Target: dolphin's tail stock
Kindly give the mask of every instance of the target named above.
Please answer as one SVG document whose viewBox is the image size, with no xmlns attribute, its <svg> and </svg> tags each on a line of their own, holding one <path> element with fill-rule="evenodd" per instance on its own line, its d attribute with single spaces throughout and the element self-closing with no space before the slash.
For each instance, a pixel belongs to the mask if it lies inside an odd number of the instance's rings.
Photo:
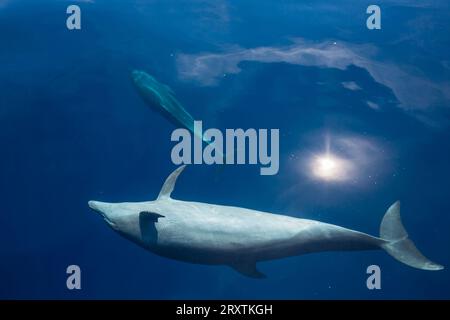
<svg viewBox="0 0 450 320">
<path fill-rule="evenodd" d="M 384 216 L 380 226 L 380 237 L 388 242 L 381 245 L 384 250 L 397 260 L 405 264 L 418 269 L 435 271 L 443 269 L 444 267 L 429 260 L 420 252 L 409 238 L 407 233 L 402 223 L 400 213 L 400 203 L 398 200 L 388 209 Z"/>
</svg>

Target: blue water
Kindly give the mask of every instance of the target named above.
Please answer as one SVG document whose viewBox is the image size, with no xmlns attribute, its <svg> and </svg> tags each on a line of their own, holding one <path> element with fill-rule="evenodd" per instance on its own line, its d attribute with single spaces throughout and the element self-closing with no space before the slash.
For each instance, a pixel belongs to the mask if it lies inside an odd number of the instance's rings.
<svg viewBox="0 0 450 320">
<path fill-rule="evenodd" d="M 0 298 L 114 298 L 187 299 L 246 298 L 335 299 L 450 298 L 450 271 L 430 272 L 409 268 L 380 251 L 320 253 L 261 263 L 258 268 L 269 277 L 263 280 L 247 279 L 228 267 L 192 265 L 159 257 L 120 237 L 86 206 L 89 199 L 114 202 L 154 200 L 166 176 L 175 168 L 170 159 L 172 123 L 148 108 L 138 95 L 130 79 L 130 70 L 143 69 L 170 86 L 186 109 L 207 128 L 280 128 L 280 172 L 273 176 L 260 176 L 258 166 L 246 165 L 225 167 L 191 166 L 180 176 L 174 198 L 240 206 L 324 221 L 376 235 L 383 215 L 391 203 L 401 199 L 404 225 L 420 250 L 432 260 L 450 267 L 450 147 L 450 37 L 450 9 L 447 1 L 378 1 L 382 11 L 382 29 L 370 31 L 365 26 L 369 1 L 205 1 L 32 1 L 0 0 Z M 338 181 L 323 180 L 312 174 L 309 155 L 324 152 L 327 142 L 332 152 L 350 161 L 353 169 Z M 66 7 L 75 2 L 82 9 L 82 30 L 66 30 Z M 82 290 L 66 289 L 66 267 L 72 264 L 81 266 Z M 381 267 L 382 290 L 368 290 L 366 268 L 373 263 Z M 296 49 L 305 55 L 297 61 Z M 198 61 L 203 61 L 202 68 L 195 68 Z"/>
</svg>

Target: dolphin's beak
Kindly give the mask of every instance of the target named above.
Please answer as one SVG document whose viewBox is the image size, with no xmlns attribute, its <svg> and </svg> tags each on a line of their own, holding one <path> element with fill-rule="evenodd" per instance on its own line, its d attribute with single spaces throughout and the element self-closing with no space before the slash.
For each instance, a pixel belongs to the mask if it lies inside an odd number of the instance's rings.
<svg viewBox="0 0 450 320">
<path fill-rule="evenodd" d="M 88 204 L 88 206 L 92 209 L 97 212 L 102 213 L 101 208 L 100 202 L 96 201 L 89 201 Z"/>
<path fill-rule="evenodd" d="M 133 70 L 131 73 L 131 78 L 133 82 L 134 80 L 135 84 L 139 79 L 141 76 L 141 72 L 137 70 Z"/>
<path fill-rule="evenodd" d="M 88 204 L 89 207 L 95 211 L 101 214 L 104 219 L 111 227 L 116 228 L 116 224 L 108 217 L 107 212 L 108 208 L 112 205 L 109 203 L 102 202 L 96 201 L 89 201 Z"/>
</svg>

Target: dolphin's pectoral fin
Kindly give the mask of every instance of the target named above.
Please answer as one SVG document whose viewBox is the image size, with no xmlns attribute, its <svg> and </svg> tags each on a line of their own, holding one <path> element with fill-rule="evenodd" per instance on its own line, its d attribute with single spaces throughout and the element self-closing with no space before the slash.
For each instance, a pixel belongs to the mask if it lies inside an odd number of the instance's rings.
<svg viewBox="0 0 450 320">
<path fill-rule="evenodd" d="M 246 276 L 248 277 L 255 278 L 259 279 L 266 278 L 266 275 L 259 271 L 256 266 L 256 262 L 252 261 L 241 261 L 243 262 L 238 262 L 231 265 L 231 267 L 241 274 Z"/>
<path fill-rule="evenodd" d="M 139 213 L 139 225 L 141 236 L 143 242 L 149 245 L 157 242 L 157 235 L 158 233 L 154 223 L 157 223 L 159 218 L 163 218 L 165 216 L 152 212 L 147 211 L 143 211 Z"/>
<path fill-rule="evenodd" d="M 187 165 L 182 165 L 172 172 L 165 181 L 165 182 L 158 196 L 158 199 L 170 198 L 170 196 L 175 186 L 176 181 L 181 172 L 183 171 L 186 166 Z"/>
<path fill-rule="evenodd" d="M 160 214 L 148 211 L 142 211 L 139 213 L 139 217 L 141 220 L 144 219 L 154 222 L 157 222 L 158 220 L 158 218 L 162 218 L 166 216 L 160 215 Z"/>
</svg>

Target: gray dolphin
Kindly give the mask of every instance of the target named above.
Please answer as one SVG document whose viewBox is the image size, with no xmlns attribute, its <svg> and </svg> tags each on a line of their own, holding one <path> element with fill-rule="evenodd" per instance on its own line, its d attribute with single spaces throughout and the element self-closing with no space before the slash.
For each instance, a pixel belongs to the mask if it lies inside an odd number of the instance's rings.
<svg viewBox="0 0 450 320">
<path fill-rule="evenodd" d="M 133 70 L 131 75 L 134 85 L 145 102 L 153 109 L 161 114 L 177 127 L 182 127 L 188 130 L 197 138 L 208 144 L 214 144 L 203 136 L 203 132 L 194 126 L 194 119 L 191 115 L 181 104 L 176 98 L 172 89 L 168 86 L 160 82 L 150 75 L 143 71 L 137 70 Z M 226 155 L 216 149 L 215 152 L 223 158 L 223 163 L 226 163 Z"/>
<path fill-rule="evenodd" d="M 237 207 L 174 200 L 171 195 L 178 177 L 186 166 L 181 166 L 168 176 L 156 200 L 146 202 L 108 203 L 89 200 L 89 207 L 100 213 L 108 224 L 119 233 L 130 240 L 158 255 L 182 261 L 199 264 L 227 265 L 244 275 L 255 278 L 266 277 L 256 267 L 257 262 L 315 252 L 345 250 L 363 250 L 382 249 L 399 261 L 412 267 L 424 270 L 441 270 L 444 266 L 434 263 L 421 254 L 410 239 L 402 224 L 400 216 L 400 203 L 396 202 L 387 211 L 380 225 L 380 237 L 375 237 L 364 233 L 317 221 L 297 218 Z"/>
<path fill-rule="evenodd" d="M 134 85 L 145 102 L 153 109 L 159 112 L 177 127 L 184 127 L 199 138 L 206 142 L 210 142 L 204 140 L 201 133 L 194 130 L 194 119 L 191 115 L 181 104 L 176 98 L 174 93 L 170 87 L 160 82 L 150 75 L 143 71 L 137 70 L 133 70 L 131 75 Z"/>
</svg>

